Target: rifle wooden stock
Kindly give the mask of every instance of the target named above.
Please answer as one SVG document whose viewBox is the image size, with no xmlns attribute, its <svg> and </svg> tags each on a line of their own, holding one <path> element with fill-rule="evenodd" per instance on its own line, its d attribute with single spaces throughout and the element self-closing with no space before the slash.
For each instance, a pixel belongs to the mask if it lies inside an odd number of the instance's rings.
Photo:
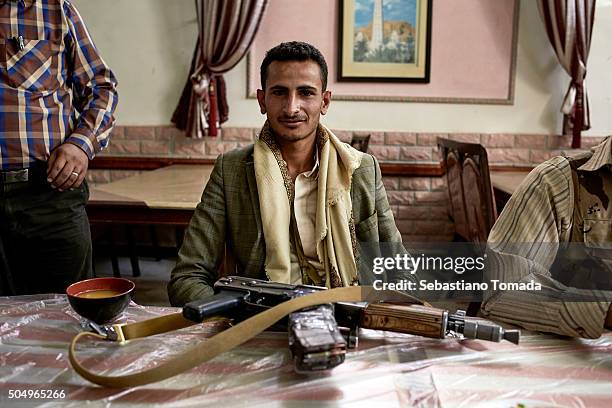
<svg viewBox="0 0 612 408">
<path fill-rule="evenodd" d="M 446 334 L 446 328 L 448 317 L 448 312 L 444 310 L 420 305 L 394 305 L 370 304 L 364 310 L 361 317 L 360 326 L 364 328 L 399 332 L 423 336 L 433 338 L 444 338 Z"/>
</svg>

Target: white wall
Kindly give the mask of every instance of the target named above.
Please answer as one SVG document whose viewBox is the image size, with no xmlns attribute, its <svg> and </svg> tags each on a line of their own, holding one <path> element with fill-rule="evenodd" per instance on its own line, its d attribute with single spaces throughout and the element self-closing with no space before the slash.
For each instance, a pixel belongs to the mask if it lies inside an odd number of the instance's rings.
<svg viewBox="0 0 612 408">
<path fill-rule="evenodd" d="M 102 55 L 115 71 L 120 83 L 120 102 L 117 115 L 120 125 L 159 125 L 168 123 L 185 81 L 197 33 L 193 0 L 73 0 L 81 12 Z M 535 0 L 522 0 L 521 5 L 515 96 L 514 105 L 484 105 L 335 101 L 324 121 L 329 127 L 340 129 L 387 130 L 425 132 L 542 133 L 547 134 L 560 132 L 561 122 L 560 105 L 570 79 L 558 64 L 541 23 Z M 608 45 L 612 38 L 612 0 L 598 0 L 587 82 L 591 105 L 592 130 L 585 134 L 600 135 L 612 134 L 612 48 Z M 226 75 L 231 118 L 225 126 L 258 127 L 263 122 L 255 100 L 246 98 L 246 60 Z"/>
<path fill-rule="evenodd" d="M 186 80 L 197 35 L 197 26 L 194 8 L 194 0 L 72 0 L 85 22 L 103 58 L 114 71 L 119 82 L 119 103 L 116 116 L 119 125 L 155 125 L 168 124 Z"/>
</svg>

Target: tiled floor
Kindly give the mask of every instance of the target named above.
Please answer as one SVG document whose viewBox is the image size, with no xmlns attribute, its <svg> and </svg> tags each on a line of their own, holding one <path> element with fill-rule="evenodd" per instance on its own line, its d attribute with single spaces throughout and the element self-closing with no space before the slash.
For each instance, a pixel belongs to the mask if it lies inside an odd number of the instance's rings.
<svg viewBox="0 0 612 408">
<path fill-rule="evenodd" d="M 135 281 L 136 287 L 133 300 L 137 303 L 143 305 L 169 306 L 166 287 L 170 277 L 170 273 L 175 264 L 176 259 L 162 259 L 158 261 L 151 258 L 139 258 L 140 267 L 141 273 L 141 277 L 133 277 L 130 262 L 128 257 L 119 257 L 119 266 L 122 277 Z M 111 261 L 109 257 L 98 257 L 94 260 L 96 275 L 99 277 L 113 276 Z"/>
</svg>

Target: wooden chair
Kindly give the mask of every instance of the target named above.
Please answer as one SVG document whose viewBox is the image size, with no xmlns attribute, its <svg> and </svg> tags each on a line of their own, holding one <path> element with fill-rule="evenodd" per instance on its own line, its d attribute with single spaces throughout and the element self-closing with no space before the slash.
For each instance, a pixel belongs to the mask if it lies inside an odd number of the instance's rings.
<svg viewBox="0 0 612 408">
<path fill-rule="evenodd" d="M 486 243 L 488 235 L 497 217 L 493 191 L 491 183 L 486 149 L 481 144 L 459 142 L 441 138 L 437 140 L 444 168 L 445 168 L 449 194 L 451 215 L 455 225 L 455 231 L 457 236 L 467 241 L 474 242 Z"/>
<path fill-rule="evenodd" d="M 370 137 L 372 135 L 353 135 L 353 136 L 350 143 L 351 146 L 360 151 L 366 153 L 368 149 Z"/>
<path fill-rule="evenodd" d="M 451 217 L 455 224 L 455 241 L 463 241 L 480 243 L 483 250 L 490 231 L 497 217 L 495 204 L 489 169 L 486 149 L 481 144 L 458 142 L 438 137 L 437 141 L 443 165 L 445 169 L 449 195 Z M 467 311 L 467 316 L 476 316 L 480 308 L 480 302 L 470 302 Z"/>
</svg>

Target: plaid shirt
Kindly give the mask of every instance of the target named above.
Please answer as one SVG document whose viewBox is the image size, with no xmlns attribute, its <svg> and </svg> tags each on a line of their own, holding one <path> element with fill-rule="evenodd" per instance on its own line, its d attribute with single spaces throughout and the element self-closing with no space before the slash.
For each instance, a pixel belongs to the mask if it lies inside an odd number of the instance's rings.
<svg viewBox="0 0 612 408">
<path fill-rule="evenodd" d="M 90 158 L 107 146 L 114 121 L 113 113 L 118 100 L 116 89 L 117 82 L 112 72 L 101 58 L 77 10 L 66 0 L 0 0 L 0 167 L 4 170 L 28 167 L 36 160 L 47 161 L 52 150 L 64 142 L 75 144 L 84 150 Z"/>
</svg>

